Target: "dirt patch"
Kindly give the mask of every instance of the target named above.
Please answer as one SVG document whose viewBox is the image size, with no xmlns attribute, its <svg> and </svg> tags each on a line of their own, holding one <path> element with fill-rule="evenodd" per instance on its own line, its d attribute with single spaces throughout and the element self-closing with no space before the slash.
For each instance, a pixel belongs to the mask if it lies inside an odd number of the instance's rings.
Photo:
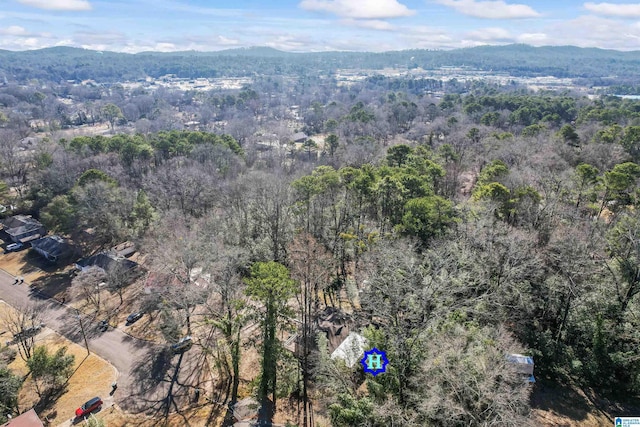
<svg viewBox="0 0 640 427">
<path fill-rule="evenodd" d="M 617 398 L 615 403 L 595 395 L 591 392 L 586 392 L 576 385 L 562 385 L 558 384 L 548 385 L 540 382 L 535 385 L 531 400 L 532 418 L 536 425 L 542 426 L 581 427 L 591 427 L 613 425 L 615 416 L 634 416 L 640 413 L 640 401 L 629 399 L 621 403 Z"/>
<path fill-rule="evenodd" d="M 63 346 L 67 346 L 67 354 L 71 354 L 75 357 L 73 374 L 67 382 L 65 391 L 49 406 L 43 407 L 38 396 L 32 379 L 28 374 L 28 369 L 25 362 L 18 356 L 9 366 L 11 370 L 27 378 L 20 391 L 19 402 L 21 411 L 36 406 L 39 415 L 42 420 L 48 420 L 51 425 L 58 425 L 73 418 L 75 409 L 94 396 L 100 396 L 105 402 L 105 407 L 110 404 L 109 392 L 111 391 L 111 384 L 117 379 L 117 373 L 114 367 L 94 354 L 87 356 L 86 349 L 68 340 L 46 327 L 36 338 L 36 345 L 45 345 L 51 353 Z M 7 311 L 15 309 L 4 303 L 0 303 L 0 319 Z"/>
<path fill-rule="evenodd" d="M 79 136 L 89 136 L 102 135 L 109 136 L 111 130 L 108 124 L 104 123 L 98 123 L 100 124 L 90 125 L 88 124 L 74 127 L 69 129 L 57 130 L 50 135 L 55 142 L 62 138 L 69 140 Z M 124 128 L 118 126 L 115 131 L 118 133 L 124 132 Z M 49 136 L 49 133 L 41 133 L 37 135 Z"/>
<path fill-rule="evenodd" d="M 458 190 L 460 194 L 466 197 L 470 195 L 477 180 L 477 173 L 470 171 L 465 171 L 460 174 L 459 181 L 459 188 Z"/>
<path fill-rule="evenodd" d="M 215 405 L 208 404 L 204 405 L 204 400 L 197 406 L 191 407 L 186 409 L 179 414 L 175 413 L 169 415 L 168 419 L 158 418 L 153 418 L 140 414 L 131 414 L 125 413 L 116 405 L 102 411 L 98 416 L 104 421 L 106 426 L 113 427 L 124 427 L 133 426 L 144 427 L 177 426 L 202 427 L 209 426 L 218 426 L 222 425 L 224 416 L 224 411 Z"/>
</svg>

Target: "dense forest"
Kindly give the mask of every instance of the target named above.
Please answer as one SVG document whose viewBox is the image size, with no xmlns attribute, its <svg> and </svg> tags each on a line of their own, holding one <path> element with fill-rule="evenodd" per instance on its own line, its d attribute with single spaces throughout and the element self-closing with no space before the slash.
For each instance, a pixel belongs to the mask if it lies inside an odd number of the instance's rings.
<svg viewBox="0 0 640 427">
<path fill-rule="evenodd" d="M 608 77 L 625 83 L 637 78 L 640 61 L 640 52 L 624 52 L 592 48 L 562 47 L 535 47 L 524 45 L 508 45 L 504 46 L 487 46 L 450 50 L 413 50 L 379 53 L 348 52 L 290 53 L 268 48 L 234 49 L 216 52 L 175 52 L 169 53 L 147 52 L 132 54 L 93 51 L 75 48 L 59 47 L 24 52 L 0 51 L 0 75 L 13 82 L 22 83 L 32 79 L 57 82 L 68 80 L 80 81 L 90 79 L 100 82 L 119 82 L 173 74 L 182 78 L 198 78 L 231 77 L 261 75 L 330 75 L 338 69 L 380 69 L 388 67 L 435 69 L 445 66 L 466 67 L 474 69 L 525 77 L 548 76 L 590 79 L 595 84 L 606 84 Z"/>
<path fill-rule="evenodd" d="M 146 312 L 155 313 L 159 334 L 169 343 L 188 333 L 205 348 L 216 336 L 215 375 L 227 402 L 235 403 L 242 388 L 248 386 L 261 402 L 271 401 L 277 410 L 290 399 L 297 401 L 298 425 L 366 426 L 535 425 L 530 396 L 543 384 L 573 384 L 623 408 L 640 394 L 640 187 L 640 101 L 604 96 L 593 100 L 566 92 L 530 92 L 523 88 L 471 82 L 437 100 L 412 89 L 405 82 L 379 77 L 341 88 L 313 78 L 290 81 L 265 76 L 244 89 L 206 92 L 89 87 L 60 84 L 45 88 L 7 84 L 0 92 L 0 203 L 40 218 L 48 229 L 80 242 L 86 254 L 131 239 L 148 254 L 147 269 L 166 279 L 141 303 Z M 293 54 L 265 51 L 258 61 L 248 52 L 123 55 L 66 49 L 0 54 L 0 64 L 11 78 L 85 79 L 108 80 L 172 73 L 184 76 L 251 75 L 257 67 L 283 73 L 313 64 L 340 68 L 353 61 L 372 68 L 414 59 L 416 66 L 429 67 L 463 61 L 465 65 L 518 72 L 578 76 L 598 76 L 637 70 L 638 54 L 601 51 L 576 49 L 511 46 L 440 52 Z M 385 350 L 390 363 L 386 373 L 374 377 L 329 356 L 329 342 L 316 324 L 326 310 L 340 310 L 373 347 Z M 528 385 L 504 356 L 513 352 L 534 356 L 537 385 Z M 260 354 L 260 369 L 251 385 L 241 382 L 240 360 L 251 348 Z M 298 350 L 289 353 L 278 338 L 283 330 L 297 334 Z M 192 286 L 194 271 L 208 271 L 211 286 L 205 289 Z M 240 334 L 251 321 L 259 324 L 258 338 Z M 91 134 L 87 129 L 101 125 L 104 134 Z M 73 93 L 73 104 L 61 102 L 65 94 Z M 91 228 L 91 240 L 82 237 Z"/>
</svg>

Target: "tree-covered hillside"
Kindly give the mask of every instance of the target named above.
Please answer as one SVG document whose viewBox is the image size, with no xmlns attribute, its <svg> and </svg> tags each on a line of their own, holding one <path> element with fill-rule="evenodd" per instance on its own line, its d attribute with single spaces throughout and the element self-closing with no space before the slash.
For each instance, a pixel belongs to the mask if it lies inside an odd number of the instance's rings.
<svg viewBox="0 0 640 427">
<path fill-rule="evenodd" d="M 236 49 L 217 52 L 185 52 L 157 53 L 143 52 L 134 55 L 110 52 L 99 52 L 75 48 L 59 47 L 20 52 L 0 51 L 0 76 L 4 76 L 13 81 L 23 82 L 33 78 L 51 81 L 93 79 L 100 82 L 114 82 L 174 74 L 183 78 L 267 75 L 304 75 L 327 74 L 341 68 L 357 68 L 380 69 L 387 67 L 421 67 L 425 69 L 432 69 L 444 66 L 457 66 L 509 74 L 515 76 L 542 76 L 600 78 L 613 76 L 624 81 L 636 79 L 640 74 L 640 52 L 623 52 L 590 48 L 586 49 L 574 47 L 533 47 L 525 45 L 510 45 L 506 46 L 486 46 L 445 51 L 413 50 L 378 53 L 349 52 L 289 53 L 267 48 Z"/>
</svg>

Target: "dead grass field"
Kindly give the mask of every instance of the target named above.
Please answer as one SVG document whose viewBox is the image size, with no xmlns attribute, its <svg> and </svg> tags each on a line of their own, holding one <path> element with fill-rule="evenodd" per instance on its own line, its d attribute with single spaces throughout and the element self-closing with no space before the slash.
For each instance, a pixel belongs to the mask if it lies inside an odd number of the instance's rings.
<svg viewBox="0 0 640 427">
<path fill-rule="evenodd" d="M 48 275 L 48 272 L 41 268 L 42 267 L 38 262 L 34 253 L 27 249 L 17 252 L 12 252 L 0 255 L 0 268 L 15 276 L 22 276 L 29 283 L 34 282 Z"/>
<path fill-rule="evenodd" d="M 48 420 L 51 425 L 58 425 L 73 418 L 75 409 L 94 396 L 100 396 L 105 402 L 105 407 L 110 403 L 109 394 L 112 382 L 116 380 L 117 374 L 115 368 L 106 361 L 93 354 L 87 356 L 86 349 L 68 340 L 46 327 L 36 338 L 36 345 L 45 345 L 52 352 L 63 346 L 67 346 L 67 354 L 71 354 L 75 357 L 73 374 L 67 383 L 66 391 L 60 396 L 54 404 L 47 408 L 41 408 L 38 414 L 42 420 Z M 20 409 L 25 410 L 38 405 L 39 400 L 33 381 L 28 375 L 28 369 L 25 362 L 18 356 L 9 366 L 11 370 L 26 378 L 20 393 L 19 399 Z M 7 311 L 15 310 L 5 303 L 0 303 L 0 320 Z"/>
<path fill-rule="evenodd" d="M 99 415 L 107 427 L 127 427 L 131 426 L 142 427 L 178 426 L 201 427 L 208 427 L 221 426 L 223 422 L 224 412 L 215 410 L 211 405 L 201 405 L 187 409 L 181 414 L 170 414 L 168 419 L 151 418 L 144 415 L 138 415 L 125 413 L 116 405 L 103 410 Z"/>
</svg>

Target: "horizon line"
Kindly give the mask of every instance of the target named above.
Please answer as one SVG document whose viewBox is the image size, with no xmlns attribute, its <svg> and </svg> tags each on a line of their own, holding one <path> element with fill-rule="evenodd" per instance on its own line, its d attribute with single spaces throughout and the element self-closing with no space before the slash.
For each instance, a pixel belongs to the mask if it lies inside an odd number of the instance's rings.
<svg viewBox="0 0 640 427">
<path fill-rule="evenodd" d="M 376 54 L 395 53 L 415 51 L 440 52 L 447 52 L 463 50 L 487 48 L 496 48 L 520 46 L 536 49 L 550 48 L 554 49 L 563 48 L 572 48 L 584 50 L 595 50 L 628 53 L 640 52 L 640 49 L 632 50 L 626 50 L 591 46 L 585 47 L 573 45 L 543 45 L 537 46 L 524 43 L 509 43 L 507 44 L 484 44 L 475 46 L 448 48 L 414 48 L 395 50 L 378 51 L 358 50 L 325 50 L 291 51 L 278 49 L 270 46 L 262 45 L 245 46 L 214 50 L 142 50 L 138 52 L 129 52 L 113 50 L 100 50 L 68 45 L 50 46 L 41 48 L 17 50 L 7 49 L 0 49 L 0 52 L 20 53 L 44 51 L 55 49 L 66 49 L 83 50 L 89 52 L 110 53 L 130 55 L 149 54 L 201 53 L 211 54 L 216 53 L 239 51 L 255 49 L 263 49 L 285 54 L 311 54 L 334 53 L 349 53 Z"/>
</svg>

